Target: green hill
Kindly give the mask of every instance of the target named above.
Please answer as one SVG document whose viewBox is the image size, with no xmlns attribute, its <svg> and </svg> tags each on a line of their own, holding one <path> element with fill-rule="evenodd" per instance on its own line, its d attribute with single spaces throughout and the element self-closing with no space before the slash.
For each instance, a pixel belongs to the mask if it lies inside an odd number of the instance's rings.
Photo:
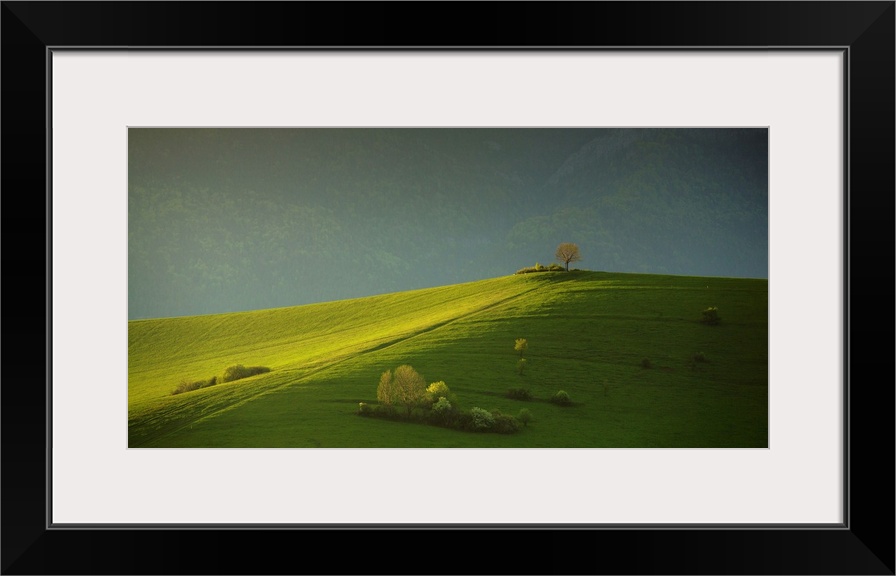
<svg viewBox="0 0 896 576">
<path fill-rule="evenodd" d="M 525 447 L 766 447 L 768 443 L 768 297 L 766 280 L 580 272 L 517 275 L 448 286 L 311 305 L 228 314 L 129 321 L 129 447 Z M 430 382 L 445 381 L 462 409 L 478 407 L 514 415 L 526 407 L 533 420 L 516 434 L 478 434 L 415 423 L 358 417 L 358 402 L 376 403 L 376 386 L 383 371 L 409 363 Z M 236 364 L 270 367 L 270 372 L 222 383 L 225 368 Z M 216 385 L 172 395 L 180 382 L 206 380 L 216 376 Z M 518 374 L 515 339 L 528 339 L 527 368 Z M 701 311 L 715 305 L 722 322 L 716 326 L 701 324 Z M 548 401 L 559 389 L 566 390 L 574 404 L 564 408 Z M 507 398 L 508 388 L 527 388 L 533 397 L 529 402 Z"/>
</svg>

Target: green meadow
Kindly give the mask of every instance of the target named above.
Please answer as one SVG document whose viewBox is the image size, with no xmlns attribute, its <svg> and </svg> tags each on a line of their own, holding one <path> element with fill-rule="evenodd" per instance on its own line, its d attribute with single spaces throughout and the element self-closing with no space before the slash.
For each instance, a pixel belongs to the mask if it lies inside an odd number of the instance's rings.
<svg viewBox="0 0 896 576">
<path fill-rule="evenodd" d="M 225 314 L 129 321 L 128 330 L 128 426 L 130 447 L 453 448 L 651 448 L 768 447 L 768 280 L 672 276 L 574 271 L 514 275 L 468 283 L 303 306 Z M 444 381 L 455 396 L 457 409 L 481 408 L 515 416 L 526 408 L 533 418 L 515 434 L 475 433 L 414 422 L 358 416 L 360 402 L 376 405 L 380 375 L 408 363 L 429 382 Z M 221 381 L 226 368 L 236 365 L 270 367 L 268 372 L 229 382 Z M 217 377 L 215 385 L 172 395 L 181 382 L 206 380 Z M 514 345 L 517 338 L 527 339 L 526 366 L 521 375 Z M 719 325 L 701 323 L 703 309 L 718 307 Z M 549 400 L 559 389 L 567 392 L 573 404 L 560 407 Z M 531 400 L 510 399 L 506 393 L 513 387 L 530 390 Z"/>
</svg>

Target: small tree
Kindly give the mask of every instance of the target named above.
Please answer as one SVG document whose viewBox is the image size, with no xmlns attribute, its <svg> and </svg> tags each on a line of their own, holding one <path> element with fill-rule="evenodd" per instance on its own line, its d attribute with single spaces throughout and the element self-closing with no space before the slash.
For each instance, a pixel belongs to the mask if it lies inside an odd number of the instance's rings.
<svg viewBox="0 0 896 576">
<path fill-rule="evenodd" d="M 522 338 L 516 338 L 514 349 L 520 353 L 520 358 L 523 358 L 523 353 L 528 349 L 528 343 L 526 339 Z"/>
<path fill-rule="evenodd" d="M 408 417 L 410 417 L 411 413 L 413 407 L 418 405 L 424 400 L 426 391 L 426 383 L 424 378 L 409 365 L 402 365 L 397 367 L 392 375 L 391 387 L 393 392 L 395 403 L 403 405 L 406 407 Z"/>
<path fill-rule="evenodd" d="M 556 257 L 565 264 L 567 273 L 569 270 L 569 263 L 572 262 L 580 261 L 581 257 L 578 246 L 573 243 L 561 243 L 558 247 L 555 254 Z"/>
<path fill-rule="evenodd" d="M 528 424 L 532 418 L 531 412 L 527 409 L 523 408 L 525 409 L 521 409 L 517 417 L 518 420 L 523 423 L 524 426 L 528 426 Z"/>
<path fill-rule="evenodd" d="M 377 400 L 384 405 L 391 406 L 393 402 L 392 371 L 387 369 L 381 376 L 377 391 Z"/>
</svg>

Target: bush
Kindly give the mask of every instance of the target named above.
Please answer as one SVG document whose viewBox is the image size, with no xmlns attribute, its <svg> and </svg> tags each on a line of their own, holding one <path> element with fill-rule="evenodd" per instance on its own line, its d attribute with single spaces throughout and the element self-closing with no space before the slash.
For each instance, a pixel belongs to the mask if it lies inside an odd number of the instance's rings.
<svg viewBox="0 0 896 576">
<path fill-rule="evenodd" d="M 507 397 L 511 399 L 527 401 L 532 399 L 532 394 L 528 389 L 518 388 L 513 388 L 509 389 L 508 388 Z"/>
<path fill-rule="evenodd" d="M 720 322 L 720 318 L 718 315 L 718 311 L 717 307 L 710 307 L 702 311 L 702 323 L 709 325 L 718 325 Z"/>
<path fill-rule="evenodd" d="M 545 266 L 538 263 L 534 266 L 522 268 L 515 272 L 515 274 L 523 274 L 543 272 L 552 272 L 565 271 L 564 267 L 558 264 L 554 263 L 549 266 Z"/>
<path fill-rule="evenodd" d="M 652 368 L 652 362 L 647 358 L 643 358 L 640 364 L 642 368 L 648 369 Z"/>
<path fill-rule="evenodd" d="M 175 395 L 195 390 L 200 388 L 201 381 L 190 382 L 186 380 L 182 380 L 178 385 L 170 394 Z"/>
<path fill-rule="evenodd" d="M 498 410 L 492 413 L 494 420 L 490 431 L 503 434 L 509 434 L 518 432 L 520 428 L 520 422 L 513 416 L 500 413 Z"/>
<path fill-rule="evenodd" d="M 560 390 L 555 393 L 551 399 L 551 402 L 562 406 L 566 406 L 571 404 L 571 400 L 568 394 L 564 390 Z"/>
<path fill-rule="evenodd" d="M 400 416 L 393 406 L 378 404 L 373 404 L 373 405 L 363 402 L 359 402 L 359 408 L 357 413 L 359 416 L 380 418 L 385 419 L 399 419 Z"/>
<path fill-rule="evenodd" d="M 456 403 L 456 396 L 452 393 L 447 385 L 442 381 L 430 383 L 426 390 L 425 395 L 426 403 L 433 404 L 443 397 L 449 402 L 453 402 Z"/>
<path fill-rule="evenodd" d="M 234 365 L 225 369 L 222 381 L 224 382 L 228 382 L 242 379 L 259 374 L 270 372 L 270 368 L 261 366 L 246 367 L 242 365 Z"/>
<path fill-rule="evenodd" d="M 504 414 L 499 411 L 489 412 L 476 406 L 467 412 L 461 412 L 454 408 L 446 398 L 442 397 L 428 410 L 414 409 L 410 416 L 405 416 L 392 405 L 359 403 L 358 415 L 405 422 L 411 421 L 433 425 L 470 432 L 480 432 L 510 434 L 518 432 L 521 428 L 521 424 L 527 424 L 531 419 L 531 415 L 525 410 L 520 412 L 520 418 Z"/>
<path fill-rule="evenodd" d="M 455 411 L 451 416 L 450 427 L 460 430 L 467 431 L 474 431 L 476 430 L 473 424 L 473 416 L 468 412 Z"/>
<path fill-rule="evenodd" d="M 431 415 L 434 420 L 439 423 L 443 423 L 447 422 L 454 411 L 453 407 L 446 397 L 440 397 L 432 406 L 431 411 Z"/>
<path fill-rule="evenodd" d="M 446 412 L 451 410 L 452 406 L 450 402 L 444 397 L 440 397 L 433 405 L 431 409 L 435 412 Z"/>
<path fill-rule="evenodd" d="M 704 353 L 703 352 L 699 352 L 695 354 L 694 353 L 693 360 L 696 362 L 700 363 L 704 363 L 706 362 L 706 358 Z"/>
<path fill-rule="evenodd" d="M 190 391 L 197 389 L 197 388 L 192 386 L 192 383 L 185 381 L 181 381 L 175 389 L 171 393 L 171 395 L 175 395 Z"/>
<path fill-rule="evenodd" d="M 528 423 L 532 420 L 532 416 L 530 410 L 523 408 L 525 409 L 521 409 L 517 417 L 517 418 L 524 426 L 528 426 Z"/>
<path fill-rule="evenodd" d="M 217 377 L 215 376 L 207 380 L 190 381 L 186 380 L 182 380 L 180 384 L 171 393 L 171 395 L 175 395 L 207 387 L 213 386 L 217 384 Z"/>
<path fill-rule="evenodd" d="M 383 418 L 397 418 L 400 416 L 394 406 L 390 405 L 377 404 L 373 408 L 371 415 Z"/>
<path fill-rule="evenodd" d="M 470 409 L 469 414 L 471 418 L 471 425 L 474 430 L 483 431 L 490 429 L 495 424 L 495 419 L 493 415 L 486 410 L 476 407 Z"/>
</svg>

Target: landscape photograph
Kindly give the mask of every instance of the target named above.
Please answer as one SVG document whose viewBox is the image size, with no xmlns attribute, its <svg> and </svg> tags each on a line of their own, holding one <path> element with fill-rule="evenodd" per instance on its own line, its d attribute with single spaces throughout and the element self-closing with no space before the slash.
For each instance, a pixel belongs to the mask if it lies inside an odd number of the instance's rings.
<svg viewBox="0 0 896 576">
<path fill-rule="evenodd" d="M 760 128 L 128 128 L 128 354 L 127 409 L 129 448 L 295 448 L 300 449 L 431 448 L 747 448 L 769 448 L 768 187 L 768 129 Z"/>
</svg>

